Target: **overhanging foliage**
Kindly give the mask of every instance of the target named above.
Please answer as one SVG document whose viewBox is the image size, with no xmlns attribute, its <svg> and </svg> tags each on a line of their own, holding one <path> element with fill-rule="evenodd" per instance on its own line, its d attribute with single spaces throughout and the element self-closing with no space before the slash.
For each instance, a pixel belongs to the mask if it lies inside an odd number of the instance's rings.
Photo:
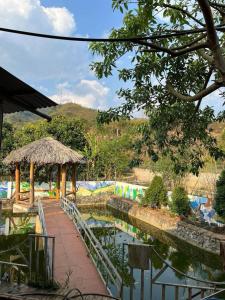
<svg viewBox="0 0 225 300">
<path fill-rule="evenodd" d="M 127 0 L 113 0 L 113 9 L 119 9 L 124 16 L 121 28 L 112 30 L 109 38 L 144 37 L 142 40 L 108 44 L 104 43 L 92 43 L 90 47 L 92 53 L 103 58 L 93 63 L 91 67 L 99 78 L 111 76 L 117 69 L 119 80 L 129 82 L 128 87 L 118 90 L 118 96 L 124 100 L 123 105 L 116 108 L 112 108 L 107 112 L 100 113 L 98 118 L 99 122 L 109 122 L 113 120 L 118 120 L 121 116 L 129 118 L 135 110 L 144 110 L 149 119 L 149 123 L 141 128 L 143 138 L 141 143 L 147 145 L 149 153 L 153 160 L 157 160 L 158 152 L 171 157 L 174 162 L 176 172 L 183 172 L 182 166 L 178 163 L 180 157 L 187 157 L 186 168 L 196 174 L 203 165 L 203 153 L 206 149 L 214 158 L 223 157 L 224 153 L 217 148 L 216 140 L 211 136 L 209 125 L 216 120 L 213 109 L 207 106 L 201 106 L 206 97 L 217 90 L 223 104 L 225 80 L 224 34 L 225 30 L 225 5 L 223 0 L 214 1 L 202 0 L 189 1 L 185 0 L 172 1 L 156 0 L 140 0 L 135 2 Z M 118 62 L 122 56 L 131 62 L 125 67 L 120 68 Z M 223 119 L 223 112 L 220 119 Z"/>
</svg>

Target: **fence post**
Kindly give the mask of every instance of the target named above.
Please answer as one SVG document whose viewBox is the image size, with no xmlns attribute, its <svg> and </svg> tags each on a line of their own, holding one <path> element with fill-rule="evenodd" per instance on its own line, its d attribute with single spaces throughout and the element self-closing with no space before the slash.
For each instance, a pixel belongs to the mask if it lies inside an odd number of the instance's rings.
<svg viewBox="0 0 225 300">
<path fill-rule="evenodd" d="M 53 285 L 54 275 L 54 261 L 55 257 L 54 259 L 55 255 L 55 237 L 53 237 L 52 240 L 52 268 L 51 281 Z"/>
<path fill-rule="evenodd" d="M 49 263 L 48 260 L 49 262 L 48 255 L 49 255 L 48 250 L 48 238 L 46 235 L 44 238 L 44 249 L 45 261 L 44 259 L 45 264 L 44 269 L 45 267 L 44 276 L 44 283 L 45 287 L 48 280 L 48 267 Z"/>
<path fill-rule="evenodd" d="M 179 288 L 177 285 L 175 288 L 175 300 L 178 300 L 179 298 Z"/>
<path fill-rule="evenodd" d="M 36 241 L 36 275 L 35 273 L 36 277 L 36 283 L 38 282 L 39 270 L 39 236 L 37 236 L 35 237 Z"/>
<path fill-rule="evenodd" d="M 29 279 L 31 283 L 32 280 L 32 238 L 33 237 L 29 236 Z"/>
<path fill-rule="evenodd" d="M 166 291 L 166 287 L 165 284 L 162 284 L 162 300 L 165 300 Z"/>
</svg>

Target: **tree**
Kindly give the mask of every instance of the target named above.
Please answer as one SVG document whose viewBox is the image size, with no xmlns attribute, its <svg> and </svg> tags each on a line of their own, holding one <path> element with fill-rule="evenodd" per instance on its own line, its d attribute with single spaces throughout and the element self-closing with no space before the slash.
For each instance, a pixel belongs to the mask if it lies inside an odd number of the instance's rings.
<svg viewBox="0 0 225 300">
<path fill-rule="evenodd" d="M 101 128 L 91 130 L 86 134 L 87 144 L 84 150 L 85 155 L 87 158 L 87 169 L 86 171 L 87 179 L 96 179 L 100 178 L 111 179 L 116 179 L 129 169 L 132 158 L 132 145 L 131 140 L 132 136 L 126 133 L 119 132 L 119 123 L 115 131 L 115 124 L 111 128 L 108 126 L 101 126 Z"/>
<path fill-rule="evenodd" d="M 86 140 L 84 134 L 84 122 L 76 118 L 72 117 L 67 117 L 59 115 L 54 117 L 50 123 L 44 121 L 40 121 L 33 123 L 28 123 L 22 127 L 18 129 L 15 133 L 16 142 L 18 148 L 33 141 L 44 137 L 51 136 L 65 145 L 70 147 L 76 150 L 83 150 L 86 144 Z"/>
<path fill-rule="evenodd" d="M 214 202 L 214 207 L 216 211 L 219 216 L 225 216 L 225 171 L 224 169 L 221 173 L 219 178 L 216 183 L 216 192 Z"/>
<path fill-rule="evenodd" d="M 150 185 L 145 192 L 144 198 L 142 200 L 142 204 L 147 205 L 145 204 L 149 205 L 149 203 L 152 207 L 156 207 L 160 208 L 162 204 L 163 205 L 167 205 L 168 200 L 167 193 L 166 189 L 163 182 L 162 177 L 158 176 L 154 176 L 154 177 Z"/>
<path fill-rule="evenodd" d="M 6 122 L 3 123 L 2 138 L 3 136 L 2 143 L 2 147 L 0 157 L 0 172 L 1 176 L 3 176 L 10 175 L 12 170 L 10 169 L 12 168 L 8 167 L 2 163 L 2 161 L 9 153 L 11 151 L 15 148 L 14 133 L 15 129 L 14 128 L 10 123 Z"/>
<path fill-rule="evenodd" d="M 15 140 L 16 148 L 21 147 L 38 139 L 46 137 L 51 136 L 65 145 L 70 147 L 75 150 L 83 151 L 86 144 L 86 139 L 84 133 L 84 122 L 76 118 L 72 117 L 67 117 L 59 115 L 58 116 L 54 116 L 51 122 L 42 121 L 38 121 L 34 123 L 28 123 L 23 126 L 18 128 L 15 132 L 14 136 Z M 36 172 L 35 177 L 41 182 L 49 182 L 56 173 L 56 168 L 51 166 L 36 166 Z M 28 166 L 24 166 L 23 169 L 22 176 L 26 181 L 29 177 L 29 173 Z"/>
<path fill-rule="evenodd" d="M 113 9 L 119 9 L 124 16 L 122 28 L 112 29 L 109 38 L 127 38 L 127 42 L 115 43 L 92 43 L 90 47 L 91 51 L 103 59 L 93 63 L 91 67 L 99 78 L 111 76 L 117 70 L 119 79 L 131 83 L 128 88 L 121 88 L 118 92 L 118 96 L 124 100 L 122 106 L 100 113 L 98 118 L 99 122 L 109 122 L 123 116 L 130 118 L 134 110 L 144 110 L 150 121 L 141 127 L 142 140 L 148 148 L 149 156 L 156 161 L 159 153 L 170 157 L 174 162 L 175 169 L 178 174 L 180 170 L 179 158 L 184 155 L 187 160 L 187 169 L 196 174 L 203 165 L 202 151 L 206 148 L 210 155 L 216 158 L 221 157 L 225 154 L 217 146 L 216 141 L 211 134 L 209 124 L 217 119 L 222 120 L 224 116 L 223 111 L 216 119 L 213 109 L 207 106 L 205 108 L 201 105 L 205 97 L 219 90 L 222 103 L 224 96 L 225 76 L 224 36 L 225 4 L 220 0 L 214 1 L 202 0 L 191 1 L 185 0 L 172 1 L 156 0 L 139 0 L 135 1 L 123 0 L 113 0 Z M 120 64 L 116 64 L 122 57 L 131 62 L 125 67 L 119 68 Z"/>
<path fill-rule="evenodd" d="M 163 156 L 162 156 L 155 162 L 154 162 L 150 160 L 150 171 L 151 171 L 156 174 L 160 174 L 161 175 L 167 189 L 173 189 L 175 185 L 179 184 L 184 176 L 186 175 L 186 171 L 184 167 L 184 172 L 181 172 L 181 167 L 178 175 L 174 170 L 174 166 L 173 162 L 169 157 Z M 181 159 L 179 160 L 180 164 L 181 164 L 185 165 L 186 161 Z"/>
<path fill-rule="evenodd" d="M 183 187 L 176 187 L 173 191 L 171 197 L 172 201 L 170 207 L 171 211 L 179 215 L 187 215 L 189 212 L 190 211 L 189 200 L 187 193 Z"/>
</svg>

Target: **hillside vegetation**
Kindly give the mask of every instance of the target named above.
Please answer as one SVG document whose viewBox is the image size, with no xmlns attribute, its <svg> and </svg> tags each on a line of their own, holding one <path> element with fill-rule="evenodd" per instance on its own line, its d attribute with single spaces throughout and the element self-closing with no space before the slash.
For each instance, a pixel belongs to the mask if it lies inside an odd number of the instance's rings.
<svg viewBox="0 0 225 300">
<path fill-rule="evenodd" d="M 51 116 L 60 115 L 82 119 L 89 122 L 90 123 L 94 124 L 96 122 L 97 110 L 89 108 L 84 107 L 78 104 L 72 103 L 65 103 L 67 104 L 62 104 L 55 107 L 52 107 L 39 110 Z M 31 122 L 43 119 L 29 112 L 25 111 L 26 112 L 22 112 L 11 114 L 9 114 L 4 117 L 5 121 L 7 121 L 15 125 L 16 124 L 23 124 L 27 122 Z"/>
<path fill-rule="evenodd" d="M 161 174 L 164 182 L 169 189 L 171 189 L 185 180 L 185 186 L 187 186 L 189 171 L 189 157 L 179 157 L 179 161 L 174 162 L 167 156 L 155 158 L 140 139 L 141 135 L 140 128 L 146 125 L 147 120 L 142 119 L 122 120 L 103 125 L 98 125 L 96 121 L 97 114 L 97 110 L 86 108 L 74 103 L 69 103 L 42 110 L 54 118 L 49 123 L 39 117 L 27 112 L 12 114 L 4 116 L 2 155 L 4 158 L 10 151 L 33 141 L 50 135 L 64 144 L 82 153 L 87 159 L 87 163 L 79 172 L 79 177 L 87 180 L 110 179 L 117 180 L 131 175 L 132 167 L 140 167 L 148 170 L 153 174 Z M 199 171 L 209 175 L 204 175 L 204 184 L 200 184 L 201 180 L 196 177 L 194 183 L 190 185 L 192 191 L 196 189 L 200 191 L 207 186 L 213 193 L 217 175 L 224 168 L 225 164 L 224 160 L 218 160 L 217 162 L 205 151 L 203 153 L 204 161 L 204 165 Z M 221 149 L 225 150 L 225 123 L 215 123 L 210 125 L 212 130 L 212 134 L 218 141 Z M 0 158 L 0 167 L 1 175 L 9 175 L 10 170 L 2 165 Z M 183 168 L 183 172 L 177 172 L 175 163 L 179 163 Z M 42 173 L 46 177 L 47 171 Z M 46 178 L 38 178 L 41 180 Z"/>
</svg>

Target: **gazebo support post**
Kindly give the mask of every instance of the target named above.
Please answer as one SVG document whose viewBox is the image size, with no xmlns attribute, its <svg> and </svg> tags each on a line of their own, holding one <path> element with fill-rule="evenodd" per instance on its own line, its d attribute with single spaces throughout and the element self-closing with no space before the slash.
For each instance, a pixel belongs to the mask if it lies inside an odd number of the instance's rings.
<svg viewBox="0 0 225 300">
<path fill-rule="evenodd" d="M 15 191 L 15 196 L 16 202 L 17 204 L 20 200 L 20 166 L 18 162 L 16 163 L 15 178 L 15 184 L 16 182 Z"/>
<path fill-rule="evenodd" d="M 62 182 L 62 188 L 61 186 L 62 190 L 62 197 L 66 197 L 66 164 L 65 164 L 63 165 L 62 166 L 61 172 L 62 176 L 62 180 L 61 184 Z"/>
<path fill-rule="evenodd" d="M 58 165 L 57 179 L 56 190 L 56 199 L 59 200 L 60 198 L 60 188 L 61 174 L 61 165 Z"/>
<path fill-rule="evenodd" d="M 76 202 L 76 171 L 77 167 L 75 163 L 74 165 L 73 163 L 72 170 L 71 185 L 72 189 L 71 191 L 74 195 L 74 199 Z"/>
<path fill-rule="evenodd" d="M 34 205 L 34 164 L 32 161 L 30 164 L 30 206 L 33 207 Z"/>
</svg>

